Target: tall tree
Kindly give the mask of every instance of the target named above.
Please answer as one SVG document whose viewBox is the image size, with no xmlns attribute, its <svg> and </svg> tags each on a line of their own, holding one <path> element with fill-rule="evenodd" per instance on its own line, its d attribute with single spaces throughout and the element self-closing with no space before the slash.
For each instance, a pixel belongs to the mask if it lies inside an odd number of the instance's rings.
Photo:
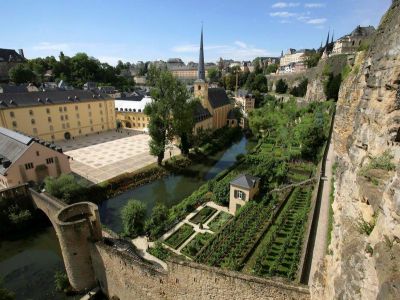
<svg viewBox="0 0 400 300">
<path fill-rule="evenodd" d="M 143 233 L 144 221 L 145 223 L 146 210 L 145 206 L 140 202 L 136 200 L 131 199 L 123 208 L 121 212 L 123 227 L 124 234 L 130 237 L 135 237 Z"/>
</svg>

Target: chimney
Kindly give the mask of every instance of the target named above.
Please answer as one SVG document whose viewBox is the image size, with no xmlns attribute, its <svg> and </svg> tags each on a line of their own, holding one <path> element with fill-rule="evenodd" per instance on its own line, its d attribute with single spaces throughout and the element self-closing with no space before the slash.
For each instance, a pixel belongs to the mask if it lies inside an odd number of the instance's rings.
<svg viewBox="0 0 400 300">
<path fill-rule="evenodd" d="M 18 49 L 18 51 L 19 55 L 23 58 L 25 58 L 24 55 L 23 49 Z"/>
</svg>

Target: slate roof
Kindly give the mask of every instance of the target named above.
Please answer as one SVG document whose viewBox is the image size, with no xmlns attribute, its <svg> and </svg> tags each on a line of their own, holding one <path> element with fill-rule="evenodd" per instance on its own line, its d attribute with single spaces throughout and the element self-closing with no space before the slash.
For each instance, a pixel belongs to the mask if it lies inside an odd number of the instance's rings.
<svg viewBox="0 0 400 300">
<path fill-rule="evenodd" d="M 245 174 L 241 174 L 229 183 L 232 185 L 248 189 L 255 187 L 256 183 L 259 182 L 260 178 Z"/>
<path fill-rule="evenodd" d="M 13 49 L 6 49 L 0 48 L 0 62 L 9 62 L 11 56 L 11 61 L 24 61 L 24 58 Z"/>
<path fill-rule="evenodd" d="M 16 85 L 4 84 L 0 84 L 0 93 L 13 93 L 22 92 L 26 92 L 28 91 L 26 83 L 25 85 Z"/>
<path fill-rule="evenodd" d="M 32 138 L 2 127 L 0 127 L 0 158 L 1 162 L 0 167 L 0 174 L 4 175 L 7 170 L 11 165 L 7 167 L 3 165 L 4 161 L 8 160 L 12 163 L 14 162 L 27 150 L 34 140 Z"/>
<path fill-rule="evenodd" d="M 228 112 L 227 119 L 231 120 L 236 119 L 237 119 L 237 116 L 234 110 L 232 109 Z"/>
<path fill-rule="evenodd" d="M 82 102 L 104 100 L 108 100 L 111 98 L 104 94 L 95 94 L 90 91 L 77 90 L 65 91 L 60 91 L 57 90 L 53 91 L 40 91 L 36 92 L 14 93 L 6 93 L 0 94 L 0 109 L 4 109 L 16 107 L 22 107 L 37 106 L 47 104 L 58 104 L 78 102 Z"/>
<path fill-rule="evenodd" d="M 200 122 L 204 120 L 212 117 L 208 109 L 203 107 L 200 102 L 196 102 L 196 105 L 194 111 L 194 115 L 195 121 L 196 123 Z"/>
<path fill-rule="evenodd" d="M 214 109 L 217 108 L 227 105 L 231 103 L 230 100 L 227 95 L 225 90 L 222 88 L 209 88 L 208 91 L 209 102 Z"/>
</svg>

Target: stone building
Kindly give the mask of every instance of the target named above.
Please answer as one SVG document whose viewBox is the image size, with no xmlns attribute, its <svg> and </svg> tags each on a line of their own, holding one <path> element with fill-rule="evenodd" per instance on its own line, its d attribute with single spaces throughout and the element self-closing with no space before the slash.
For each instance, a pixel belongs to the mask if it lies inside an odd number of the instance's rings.
<svg viewBox="0 0 400 300">
<path fill-rule="evenodd" d="M 104 94 L 96 94 L 90 91 L 75 90 L 69 91 L 53 90 L 55 91 L 46 91 L 14 93 L 6 93 L 0 94 L 0 126 L 48 141 L 55 141 L 100 132 L 115 129 L 116 125 L 115 116 L 114 99 Z"/>
<path fill-rule="evenodd" d="M 358 26 L 351 33 L 342 37 L 335 42 L 332 52 L 333 55 L 338 54 L 351 54 L 357 52 L 357 51 L 363 43 L 368 43 L 371 39 L 376 30 L 373 26 L 364 27 Z"/>
<path fill-rule="evenodd" d="M 254 198 L 254 197 L 259 191 L 259 186 L 260 178 L 249 175 L 240 175 L 230 182 L 230 191 L 229 212 L 234 215 L 238 209 Z"/>
<path fill-rule="evenodd" d="M 126 128 L 133 129 L 141 131 L 148 131 L 149 118 L 144 112 L 145 106 L 153 100 L 146 95 L 143 95 L 138 93 L 134 93 L 128 96 L 123 96 L 119 99 L 115 99 L 115 107 L 116 119 L 120 127 Z"/>
<path fill-rule="evenodd" d="M 201 33 L 200 50 L 198 70 L 197 79 L 194 84 L 194 96 L 199 99 L 204 109 L 207 109 L 212 117 L 213 129 L 218 129 L 228 125 L 228 119 L 227 119 L 229 112 L 233 107 L 233 105 L 227 95 L 225 90 L 222 88 L 209 88 L 208 84 L 206 81 L 206 71 L 204 61 L 203 36 L 203 30 Z"/>
<path fill-rule="evenodd" d="M 307 54 L 311 52 L 313 50 L 303 49 L 299 50 L 293 49 L 289 49 L 287 53 L 281 57 L 280 61 L 280 65 L 278 71 L 278 73 L 287 73 L 300 72 L 305 70 L 306 68 L 306 64 Z"/>
<path fill-rule="evenodd" d="M 6 128 L 0 127 L 0 188 L 7 188 L 29 182 L 41 183 L 47 176 L 57 177 L 62 174 L 71 172 L 68 156 L 64 155 L 61 149 L 54 145 L 31 137 L 26 136 Z"/>
<path fill-rule="evenodd" d="M 1 49 L 0 47 L 0 81 L 7 81 L 9 78 L 9 70 L 16 65 L 25 61 L 24 54 L 22 49 L 19 49 L 18 54 L 15 50 L 11 49 Z"/>
</svg>

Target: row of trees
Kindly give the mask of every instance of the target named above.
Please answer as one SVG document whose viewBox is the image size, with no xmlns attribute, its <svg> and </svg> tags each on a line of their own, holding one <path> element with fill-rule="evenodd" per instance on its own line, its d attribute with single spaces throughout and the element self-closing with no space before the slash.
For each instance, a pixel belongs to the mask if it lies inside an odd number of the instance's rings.
<svg viewBox="0 0 400 300">
<path fill-rule="evenodd" d="M 46 80 L 45 75 L 47 71 L 51 71 L 53 78 L 58 81 L 63 80 L 77 88 L 82 88 L 85 83 L 89 81 L 95 81 L 102 85 L 112 85 L 123 90 L 134 87 L 134 83 L 133 79 L 121 76 L 121 71 L 129 69 L 129 64 L 120 62 L 115 68 L 106 63 L 102 63 L 98 60 L 83 53 L 78 53 L 71 57 L 64 55 L 61 51 L 58 61 L 53 55 L 45 58 L 38 58 L 29 60 L 25 63 L 19 64 L 9 70 L 9 74 L 11 81 L 18 84 L 31 82 L 39 84 Z"/>
</svg>

